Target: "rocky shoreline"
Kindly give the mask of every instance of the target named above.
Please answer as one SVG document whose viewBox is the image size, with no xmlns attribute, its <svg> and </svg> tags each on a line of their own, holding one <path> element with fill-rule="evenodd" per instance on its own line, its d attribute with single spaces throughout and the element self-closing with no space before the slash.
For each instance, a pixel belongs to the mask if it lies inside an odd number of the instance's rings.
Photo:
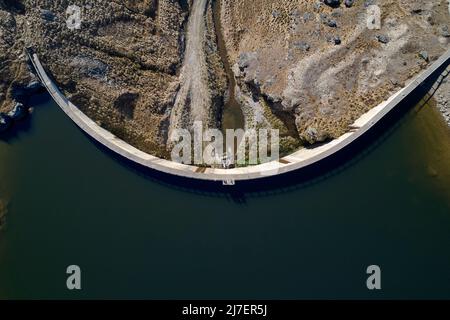
<svg viewBox="0 0 450 320">
<path fill-rule="evenodd" d="M 448 75 L 443 81 L 441 85 L 438 89 L 434 95 L 434 99 L 435 99 L 437 103 L 437 107 L 443 115 L 444 119 L 450 128 L 450 80 Z"/>
<path fill-rule="evenodd" d="M 9 111 L 5 112 L 0 112 L 0 133 L 8 131 L 16 122 L 20 121 L 29 115 L 30 111 L 29 101 L 30 97 L 39 93 L 45 92 L 45 90 L 41 84 L 38 80 L 33 80 L 25 86 L 17 85 L 13 86 L 11 91 L 12 101 L 12 107 Z"/>
</svg>

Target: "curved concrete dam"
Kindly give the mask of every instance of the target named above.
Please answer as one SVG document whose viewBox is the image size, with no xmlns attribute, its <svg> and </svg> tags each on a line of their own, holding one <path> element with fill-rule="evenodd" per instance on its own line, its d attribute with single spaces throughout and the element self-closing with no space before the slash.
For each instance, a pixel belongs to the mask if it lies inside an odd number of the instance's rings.
<svg viewBox="0 0 450 320">
<path fill-rule="evenodd" d="M 364 134 L 384 117 L 428 78 L 450 62 L 450 50 L 445 53 L 426 70 L 412 80 L 402 89 L 385 101 L 356 120 L 353 125 L 354 130 L 343 135 L 337 139 L 316 147 L 301 149 L 279 160 L 253 166 L 224 169 L 208 168 L 182 164 L 159 158 L 141 151 L 132 146 L 101 127 L 83 113 L 64 96 L 57 86 L 50 78 L 41 63 L 36 53 L 28 49 L 28 55 L 40 79 L 54 100 L 69 117 L 85 132 L 104 146 L 131 161 L 154 170 L 182 177 L 212 181 L 237 181 L 258 179 L 282 174 L 307 167 L 327 158 L 349 145 Z"/>
</svg>

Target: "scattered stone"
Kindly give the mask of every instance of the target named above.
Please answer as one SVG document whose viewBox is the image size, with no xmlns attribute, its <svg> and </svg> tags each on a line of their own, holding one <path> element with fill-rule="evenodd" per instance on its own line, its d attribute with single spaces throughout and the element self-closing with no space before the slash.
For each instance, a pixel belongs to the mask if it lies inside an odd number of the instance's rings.
<svg viewBox="0 0 450 320">
<path fill-rule="evenodd" d="M 251 63 L 256 60 L 256 54 L 253 52 L 243 52 L 245 53 L 241 53 L 238 60 L 238 64 L 239 68 L 243 70 L 244 69 L 250 66 Z"/>
<path fill-rule="evenodd" d="M 385 24 L 390 28 L 393 28 L 397 26 L 398 24 L 398 20 L 395 18 L 388 18 L 385 20 Z"/>
<path fill-rule="evenodd" d="M 365 6 L 366 8 L 370 6 L 375 4 L 376 2 L 376 0 L 366 0 L 364 4 L 364 8 Z"/>
<path fill-rule="evenodd" d="M 440 35 L 446 38 L 450 37 L 449 27 L 447 26 L 442 26 L 441 29 Z"/>
<path fill-rule="evenodd" d="M 301 135 L 302 139 L 310 144 L 314 144 L 316 143 L 325 141 L 327 139 L 327 135 L 323 132 L 319 131 L 316 127 L 309 126 Z"/>
<path fill-rule="evenodd" d="M 423 13 L 423 9 L 419 7 L 416 7 L 412 9 L 411 12 L 413 14 L 417 15 L 421 15 Z"/>
<path fill-rule="evenodd" d="M 349 8 L 353 6 L 354 2 L 354 0 L 345 0 L 345 6 Z"/>
<path fill-rule="evenodd" d="M 41 10 L 41 18 L 49 22 L 53 22 L 56 18 L 54 14 L 54 13 L 49 10 Z"/>
<path fill-rule="evenodd" d="M 390 80 L 391 84 L 395 86 L 398 86 L 400 84 L 399 80 L 395 77 L 391 77 Z"/>
<path fill-rule="evenodd" d="M 15 121 L 23 119 L 28 113 L 28 109 L 21 103 L 16 103 L 13 109 L 7 114 L 9 118 L 10 118 Z"/>
<path fill-rule="evenodd" d="M 377 35 L 377 37 L 376 37 L 379 42 L 385 44 L 389 43 L 390 40 L 388 36 L 384 35 Z"/>
<path fill-rule="evenodd" d="M 341 2 L 341 0 L 325 0 L 324 3 L 329 6 L 335 8 L 340 6 Z"/>
<path fill-rule="evenodd" d="M 80 55 L 73 58 L 69 65 L 74 68 L 75 68 L 77 73 L 85 76 L 97 79 L 103 79 L 106 77 L 108 70 L 108 65 L 99 60 L 86 55 Z"/>
<path fill-rule="evenodd" d="M 265 87 L 269 87 L 273 85 L 275 83 L 276 79 L 273 75 L 272 77 L 266 80 L 264 84 Z"/>
<path fill-rule="evenodd" d="M 3 132 L 7 131 L 10 128 L 12 124 L 12 120 L 8 115 L 4 113 L 0 113 L 0 133 Z"/>
<path fill-rule="evenodd" d="M 293 45 L 294 48 L 303 50 L 304 51 L 309 51 L 310 47 L 311 46 L 307 43 L 303 41 L 296 41 L 298 42 L 294 42 Z"/>
<path fill-rule="evenodd" d="M 303 14 L 303 18 L 304 22 L 307 22 L 312 20 L 313 18 L 313 14 L 308 12 L 307 12 Z"/>
<path fill-rule="evenodd" d="M 326 25 L 333 28 L 337 28 L 337 22 L 335 20 L 331 19 L 327 19 L 325 23 L 326 23 Z"/>
<path fill-rule="evenodd" d="M 427 51 L 421 51 L 419 54 L 420 57 L 427 62 L 429 62 L 429 55 Z"/>
<path fill-rule="evenodd" d="M 274 18 L 278 18 L 281 14 L 278 10 L 273 10 L 272 13 L 272 17 Z"/>
<path fill-rule="evenodd" d="M 286 58 L 287 61 L 293 61 L 294 59 L 294 55 L 292 51 L 293 50 L 289 50 L 287 55 Z"/>
<path fill-rule="evenodd" d="M 297 19 L 300 18 L 301 14 L 300 10 L 298 9 L 294 9 L 291 14 L 291 16 Z"/>
<path fill-rule="evenodd" d="M 336 45 L 340 45 L 342 42 L 340 37 L 338 36 L 334 36 L 333 39 L 334 44 Z"/>
</svg>

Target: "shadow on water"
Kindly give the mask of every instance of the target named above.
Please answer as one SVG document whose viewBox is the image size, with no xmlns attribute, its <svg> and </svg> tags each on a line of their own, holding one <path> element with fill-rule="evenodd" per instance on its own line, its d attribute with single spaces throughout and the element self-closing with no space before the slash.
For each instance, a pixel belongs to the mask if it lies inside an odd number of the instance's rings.
<svg viewBox="0 0 450 320">
<path fill-rule="evenodd" d="M 351 144 L 333 155 L 321 161 L 306 168 L 276 176 L 241 182 L 237 181 L 235 186 L 223 186 L 221 182 L 202 181 L 170 175 L 153 170 L 147 168 L 132 162 L 113 152 L 97 142 L 86 134 L 97 146 L 101 150 L 118 161 L 124 166 L 139 175 L 163 185 L 189 192 L 218 197 L 226 197 L 237 203 L 245 204 L 248 197 L 257 197 L 272 194 L 283 193 L 308 187 L 319 183 L 346 170 L 372 153 L 401 126 L 407 121 L 410 116 L 414 116 L 422 108 L 427 105 L 432 96 L 428 94 L 439 77 L 445 66 L 436 75 L 430 78 L 415 90 L 386 116 L 361 137 Z"/>
<path fill-rule="evenodd" d="M 32 110 L 32 112 L 23 119 L 13 123 L 11 127 L 5 132 L 0 134 L 0 140 L 8 144 L 14 143 L 18 139 L 20 138 L 22 134 L 26 133 L 30 133 L 33 128 L 33 112 L 38 110 Z M 32 96 L 28 101 L 31 106 L 39 105 L 46 102 L 52 98 L 46 93 L 36 95 Z"/>
</svg>

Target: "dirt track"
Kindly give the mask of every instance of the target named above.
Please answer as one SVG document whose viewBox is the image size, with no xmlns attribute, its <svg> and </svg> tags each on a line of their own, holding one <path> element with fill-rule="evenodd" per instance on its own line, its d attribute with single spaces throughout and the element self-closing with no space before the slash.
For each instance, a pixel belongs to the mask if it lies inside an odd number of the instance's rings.
<svg viewBox="0 0 450 320">
<path fill-rule="evenodd" d="M 193 121 L 201 121 L 205 124 L 209 124 L 208 114 L 208 110 L 211 104 L 211 97 L 208 89 L 206 60 L 204 46 L 205 48 L 205 37 L 206 33 L 205 18 L 204 14 L 206 9 L 207 0 L 195 0 L 193 5 L 189 19 L 186 36 L 187 40 L 183 64 L 180 75 L 180 87 L 171 113 L 169 137 L 173 131 L 178 128 L 184 128 L 188 125 L 192 125 Z"/>
</svg>

